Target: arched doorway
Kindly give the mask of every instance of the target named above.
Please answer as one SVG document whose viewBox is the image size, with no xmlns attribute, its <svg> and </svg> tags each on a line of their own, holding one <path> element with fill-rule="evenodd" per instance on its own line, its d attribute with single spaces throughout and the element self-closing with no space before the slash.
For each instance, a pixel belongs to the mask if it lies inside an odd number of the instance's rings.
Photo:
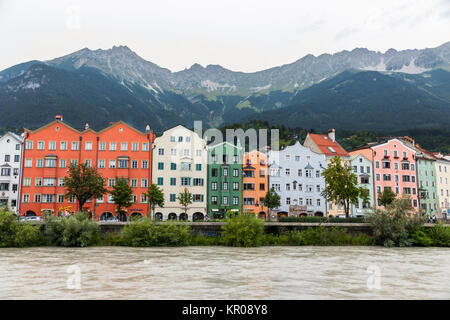
<svg viewBox="0 0 450 320">
<path fill-rule="evenodd" d="M 27 217 L 36 216 L 36 213 L 34 211 L 28 210 L 30 211 L 26 211 L 25 216 Z"/>
<path fill-rule="evenodd" d="M 158 221 L 162 221 L 163 219 L 163 214 L 161 212 L 157 212 L 156 214 L 155 212 L 155 220 Z"/>
<path fill-rule="evenodd" d="M 194 223 L 196 221 L 204 221 L 204 214 L 200 212 L 195 212 L 193 215 L 193 219 Z"/>
<path fill-rule="evenodd" d="M 265 212 L 261 212 L 258 214 L 258 218 L 263 219 L 267 218 L 266 217 L 266 216 Z"/>
<path fill-rule="evenodd" d="M 127 216 L 124 212 L 120 212 L 117 216 L 118 220 L 121 222 L 126 222 L 127 220 Z"/>
<path fill-rule="evenodd" d="M 315 211 L 314 216 L 319 217 L 323 217 L 324 216 L 323 212 L 317 211 L 319 212 L 316 212 Z"/>
<path fill-rule="evenodd" d="M 114 219 L 114 215 L 110 212 L 103 212 L 101 215 L 99 220 L 102 221 L 107 221 L 112 220 Z"/>
<path fill-rule="evenodd" d="M 139 212 L 132 212 L 130 215 L 130 220 L 137 220 L 141 218 L 142 218 L 142 214 Z"/>
<path fill-rule="evenodd" d="M 299 217 L 305 217 L 308 215 L 305 213 L 301 213 L 300 212 Z"/>
<path fill-rule="evenodd" d="M 177 216 L 176 213 L 169 213 L 168 218 L 168 220 L 177 220 Z"/>
<path fill-rule="evenodd" d="M 182 221 L 187 221 L 188 219 L 188 215 L 185 213 L 181 213 L 179 217 L 179 220 Z"/>
</svg>

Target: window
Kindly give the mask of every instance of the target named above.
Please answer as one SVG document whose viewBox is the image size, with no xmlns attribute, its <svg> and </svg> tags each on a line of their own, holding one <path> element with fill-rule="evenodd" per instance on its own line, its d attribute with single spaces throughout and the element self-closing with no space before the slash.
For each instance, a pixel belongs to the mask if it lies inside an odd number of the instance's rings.
<svg viewBox="0 0 450 320">
<path fill-rule="evenodd" d="M 228 182 L 223 182 L 223 190 L 228 190 Z"/>
<path fill-rule="evenodd" d="M 158 162 L 158 170 L 164 170 L 164 163 L 162 162 Z"/>
<path fill-rule="evenodd" d="M 223 176 L 226 177 L 228 176 L 228 170 L 229 169 L 225 168 L 223 170 Z"/>
<path fill-rule="evenodd" d="M 56 142 L 54 141 L 49 141 L 49 150 L 56 150 Z"/>
<path fill-rule="evenodd" d="M 118 168 L 128 168 L 128 167 L 129 163 L 128 165 L 129 160 L 127 159 L 118 159 Z"/>
<path fill-rule="evenodd" d="M 191 171 L 191 163 L 183 162 L 181 164 L 181 170 L 184 171 Z"/>
<path fill-rule="evenodd" d="M 47 159 L 49 158 L 45 159 L 45 167 L 50 168 L 56 168 L 56 159 Z"/>
<path fill-rule="evenodd" d="M 65 183 L 64 178 L 58 178 L 58 186 L 61 187 L 65 186 Z"/>
<path fill-rule="evenodd" d="M 391 175 L 389 174 L 383 174 L 383 181 L 391 181 Z"/>
<path fill-rule="evenodd" d="M 175 186 L 176 184 L 176 178 L 172 177 L 170 179 L 170 184 L 171 186 Z"/>
<path fill-rule="evenodd" d="M 39 194 L 35 194 L 34 198 L 34 202 L 36 203 L 40 203 L 41 201 L 41 195 Z"/>
<path fill-rule="evenodd" d="M 142 167 L 143 169 L 147 169 L 148 167 L 148 160 L 142 160 Z"/>
<path fill-rule="evenodd" d="M 290 205 L 291 201 L 290 202 L 290 197 L 287 197 L 286 200 L 286 205 Z"/>
<path fill-rule="evenodd" d="M 196 164 L 196 171 L 201 171 L 202 169 L 202 164 Z"/>
<path fill-rule="evenodd" d="M 58 196 L 58 203 L 64 203 L 64 195 L 60 194 Z"/>
<path fill-rule="evenodd" d="M 170 136 L 170 142 L 176 142 L 176 140 L 175 136 Z"/>
<path fill-rule="evenodd" d="M 217 196 L 212 196 L 211 198 L 211 202 L 213 205 L 217 205 Z"/>
<path fill-rule="evenodd" d="M 229 204 L 228 203 L 228 198 L 229 197 L 225 196 L 224 195 L 222 203 L 225 205 Z"/>
<path fill-rule="evenodd" d="M 78 159 L 71 159 L 70 163 L 71 161 L 71 165 L 76 166 L 77 166 L 78 161 L 76 160 Z"/>
<path fill-rule="evenodd" d="M 211 172 L 211 176 L 213 177 L 217 177 L 218 175 L 218 169 L 216 168 L 212 168 Z"/>
<path fill-rule="evenodd" d="M 92 164 L 91 160 L 90 159 L 86 159 L 85 162 L 86 167 L 90 168 Z"/>
<path fill-rule="evenodd" d="M 128 143 L 126 142 L 121 142 L 120 149 L 122 151 L 127 151 L 128 149 Z"/>
<path fill-rule="evenodd" d="M 183 141 L 183 137 L 181 136 L 178 137 L 178 142 L 182 142 Z"/>
<path fill-rule="evenodd" d="M 298 172 L 298 176 L 301 177 L 302 177 L 302 169 L 299 169 Z"/>
<path fill-rule="evenodd" d="M 145 194 L 141 194 L 141 203 L 147 203 L 147 195 Z"/>
<path fill-rule="evenodd" d="M 98 167 L 98 168 L 102 169 L 100 168 L 105 168 L 105 160 L 99 160 Z"/>
<path fill-rule="evenodd" d="M 237 182 L 233 182 L 233 189 L 234 191 L 238 191 L 239 189 L 239 183 Z"/>
<path fill-rule="evenodd" d="M 170 202 L 175 202 L 176 200 L 176 194 L 170 194 Z"/>
<path fill-rule="evenodd" d="M 43 159 L 36 159 L 36 167 L 41 168 L 43 167 Z"/>
<path fill-rule="evenodd" d="M 148 180 L 146 179 L 141 179 L 141 187 L 143 188 L 147 188 L 148 186 Z"/>
<path fill-rule="evenodd" d="M 163 177 L 158 177 L 157 180 L 157 184 L 161 186 L 162 184 L 163 186 L 163 181 L 164 181 Z"/>
<path fill-rule="evenodd" d="M 264 191 L 265 189 L 265 184 L 264 183 L 260 183 L 260 191 Z"/>
<path fill-rule="evenodd" d="M 135 142 L 133 142 L 132 145 L 132 151 L 138 151 L 139 149 L 139 143 Z"/>
<path fill-rule="evenodd" d="M 78 142 L 74 141 L 71 143 L 71 150 L 74 151 L 78 150 Z"/>
<path fill-rule="evenodd" d="M 30 186 L 31 184 L 31 178 L 24 178 L 24 180 L 23 185 L 26 186 Z"/>
<path fill-rule="evenodd" d="M 405 162 L 403 163 L 402 164 L 402 170 L 409 170 L 410 166 L 409 167 L 409 163 Z"/>
<path fill-rule="evenodd" d="M 115 185 L 115 179 L 111 178 L 109 178 L 108 181 L 108 187 L 112 187 L 111 188 Z"/>
<path fill-rule="evenodd" d="M 184 149 L 183 151 L 183 155 L 187 157 L 188 156 L 190 156 L 190 150 L 188 149 Z"/>
<path fill-rule="evenodd" d="M 204 182 L 204 179 L 202 178 L 193 178 L 193 186 L 203 186 Z"/>
<path fill-rule="evenodd" d="M 131 163 L 131 168 L 134 169 L 138 169 L 138 160 L 132 160 Z"/>
<path fill-rule="evenodd" d="M 116 160 L 109 160 L 109 168 L 116 168 Z"/>
<path fill-rule="evenodd" d="M 233 198 L 233 205 L 239 205 L 239 197 L 235 196 Z"/>
<path fill-rule="evenodd" d="M 142 142 L 142 151 L 148 151 L 149 149 L 149 143 L 144 142 L 143 144 Z"/>
<path fill-rule="evenodd" d="M 312 170 L 310 169 L 305 169 L 305 177 L 310 177 L 308 178 L 312 177 Z"/>
<path fill-rule="evenodd" d="M 99 145 L 99 151 L 106 151 L 106 143 L 104 142 L 100 142 Z"/>
<path fill-rule="evenodd" d="M 23 197 L 23 202 L 25 203 L 29 203 L 29 197 L 30 199 L 29 194 L 24 194 Z"/>
<path fill-rule="evenodd" d="M 10 168 L 2 168 L 1 171 L 1 176 L 10 176 L 11 170 Z"/>
<path fill-rule="evenodd" d="M 239 177 L 239 169 L 233 169 L 233 177 Z"/>
<path fill-rule="evenodd" d="M 375 167 L 378 168 L 380 168 L 379 161 L 376 161 L 375 163 Z"/>
<path fill-rule="evenodd" d="M 390 162 L 386 161 L 383 161 L 382 164 L 383 164 L 383 168 L 385 169 L 389 169 L 390 167 Z"/>
<path fill-rule="evenodd" d="M 196 152 L 196 157 L 201 157 L 202 155 L 202 150 L 201 149 L 197 149 Z"/>
<path fill-rule="evenodd" d="M 45 203 L 51 203 L 55 202 L 55 195 L 53 194 L 43 194 L 42 197 L 42 202 Z"/>
<path fill-rule="evenodd" d="M 116 151 L 116 142 L 110 142 L 109 150 L 112 151 Z"/>
<path fill-rule="evenodd" d="M 163 148 L 159 148 L 158 151 L 158 155 L 164 155 L 164 149 Z"/>
<path fill-rule="evenodd" d="M 37 150 L 44 150 L 45 144 L 45 142 L 43 141 L 38 141 Z"/>
<path fill-rule="evenodd" d="M 216 191 L 217 189 L 217 182 L 212 182 L 211 185 L 211 189 L 212 191 Z"/>
<path fill-rule="evenodd" d="M 290 169 L 288 168 L 285 169 L 285 174 L 286 176 L 290 176 Z"/>
<path fill-rule="evenodd" d="M 136 188 L 138 183 L 137 179 L 131 179 L 131 187 L 132 187 Z"/>
<path fill-rule="evenodd" d="M 56 186 L 56 178 L 43 178 L 43 186 Z"/>
<path fill-rule="evenodd" d="M 32 150 L 33 148 L 33 141 L 27 141 L 26 145 L 26 149 L 28 150 Z"/>
<path fill-rule="evenodd" d="M 92 150 L 92 142 L 88 142 L 90 141 L 86 142 L 85 143 L 85 150 L 89 151 Z"/>
<path fill-rule="evenodd" d="M 184 186 L 190 186 L 191 182 L 191 178 L 189 177 L 182 177 L 181 180 L 181 185 Z"/>
<path fill-rule="evenodd" d="M 321 199 L 317 199 L 317 206 L 321 206 Z"/>
<path fill-rule="evenodd" d="M 177 154 L 177 149 L 173 148 L 171 148 L 171 156 L 176 156 Z"/>
</svg>

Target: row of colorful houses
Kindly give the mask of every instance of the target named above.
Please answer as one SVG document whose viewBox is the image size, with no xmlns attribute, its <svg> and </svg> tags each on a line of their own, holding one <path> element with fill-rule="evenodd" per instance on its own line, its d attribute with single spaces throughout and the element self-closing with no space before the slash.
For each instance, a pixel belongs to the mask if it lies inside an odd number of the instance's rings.
<svg viewBox="0 0 450 320">
<path fill-rule="evenodd" d="M 124 221 L 135 215 L 145 216 L 151 211 L 146 193 L 151 183 L 158 185 L 164 192 L 165 203 L 162 208 L 157 207 L 153 218 L 161 220 L 173 219 L 202 220 L 206 218 L 223 218 L 228 212 L 243 213 L 252 213 L 261 218 L 275 220 L 280 216 L 314 215 L 318 216 L 331 215 L 336 216 L 344 214 L 343 208 L 338 204 L 327 202 L 322 193 L 326 186 L 322 174 L 331 159 L 337 156 L 357 174 L 358 184 L 369 191 L 369 200 L 352 204 L 351 213 L 355 217 L 366 214 L 371 207 L 382 207 L 377 195 L 388 187 L 399 196 L 405 194 L 411 197 L 411 205 L 422 212 L 439 215 L 450 210 L 450 160 L 444 156 L 426 151 L 408 137 L 387 137 L 378 142 L 368 144 L 348 152 L 335 140 L 335 130 L 331 129 L 327 134 L 308 134 L 303 144 L 298 142 L 281 150 L 255 151 L 246 152 L 238 143 L 223 142 L 207 144 L 206 140 L 195 132 L 180 125 L 166 131 L 157 138 L 148 125 L 143 132 L 121 121 L 113 123 L 101 131 L 93 131 L 87 123 L 83 129 L 76 129 L 64 122 L 62 116 L 57 116 L 53 122 L 35 130 L 25 130 L 22 137 L 9 132 L 0 138 L 0 201 L 22 216 L 41 215 L 45 212 L 62 214 L 77 211 L 76 198 L 65 199 L 64 179 L 71 164 L 85 163 L 89 166 L 95 167 L 104 178 L 108 189 L 113 188 L 116 178 L 126 178 L 133 190 L 133 205 L 121 213 L 117 213 L 116 206 L 110 194 L 88 201 L 82 209 L 90 211 L 97 220 L 109 219 L 114 217 Z M 280 195 L 280 206 L 269 213 L 263 198 L 271 187 Z M 176 197 L 186 189 L 192 194 L 192 202 L 185 211 Z"/>
</svg>

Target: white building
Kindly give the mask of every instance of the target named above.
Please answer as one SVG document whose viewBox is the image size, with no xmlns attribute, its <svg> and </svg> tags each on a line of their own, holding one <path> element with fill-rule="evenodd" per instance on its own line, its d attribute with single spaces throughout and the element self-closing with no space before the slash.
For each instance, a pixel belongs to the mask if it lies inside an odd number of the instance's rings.
<svg viewBox="0 0 450 320">
<path fill-rule="evenodd" d="M 436 168 L 436 189 L 438 197 L 438 211 L 440 214 L 440 216 L 445 216 L 449 217 L 450 209 L 450 161 L 445 159 L 441 154 L 434 154 L 438 160 L 435 162 Z"/>
<path fill-rule="evenodd" d="M 22 142 L 22 138 L 15 134 L 10 132 L 0 137 L 0 205 L 7 205 L 13 212 L 18 213 L 18 198 L 20 182 L 20 171 Z"/>
<path fill-rule="evenodd" d="M 204 219 L 207 213 L 207 156 L 206 141 L 200 137 L 194 132 L 180 125 L 165 131 L 162 136 L 155 139 L 153 146 L 152 177 L 152 182 L 162 189 L 164 194 L 165 203 L 163 208 L 155 207 L 155 219 L 164 220 L 171 219 L 196 221 Z M 193 195 L 192 203 L 187 207 L 187 217 L 184 213 L 184 209 L 177 197 L 186 189 Z"/>
</svg>

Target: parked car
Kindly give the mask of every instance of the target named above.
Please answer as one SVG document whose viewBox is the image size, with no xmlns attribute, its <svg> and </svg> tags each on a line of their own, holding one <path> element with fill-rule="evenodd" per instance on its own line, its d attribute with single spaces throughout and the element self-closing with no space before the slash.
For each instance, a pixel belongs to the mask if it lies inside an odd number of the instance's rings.
<svg viewBox="0 0 450 320">
<path fill-rule="evenodd" d="M 22 221 L 42 221 L 42 217 L 38 216 L 29 216 L 28 217 L 24 217 L 23 216 Z"/>
</svg>

